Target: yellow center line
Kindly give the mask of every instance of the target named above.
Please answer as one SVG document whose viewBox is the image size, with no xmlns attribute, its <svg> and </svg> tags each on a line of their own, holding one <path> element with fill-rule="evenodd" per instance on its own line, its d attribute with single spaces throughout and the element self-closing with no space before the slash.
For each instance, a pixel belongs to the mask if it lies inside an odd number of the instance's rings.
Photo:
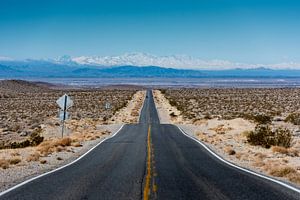
<svg viewBox="0 0 300 200">
<path fill-rule="evenodd" d="M 143 194 L 144 200 L 148 200 L 149 199 L 150 191 L 151 172 L 151 155 L 152 151 L 151 146 L 151 127 L 150 124 L 148 128 L 147 145 L 147 168 L 146 181 Z"/>
</svg>

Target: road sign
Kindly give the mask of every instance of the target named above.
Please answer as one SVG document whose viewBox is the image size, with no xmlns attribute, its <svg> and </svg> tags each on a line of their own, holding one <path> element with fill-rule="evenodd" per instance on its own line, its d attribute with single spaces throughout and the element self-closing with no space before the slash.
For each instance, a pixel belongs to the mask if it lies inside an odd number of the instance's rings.
<svg viewBox="0 0 300 200">
<path fill-rule="evenodd" d="M 56 102 L 62 110 L 66 110 L 72 106 L 73 104 L 73 102 L 71 98 L 66 94 L 65 94 L 59 98 Z"/>
<path fill-rule="evenodd" d="M 110 109 L 111 107 L 110 103 L 106 102 L 105 107 L 105 109 Z"/>
<path fill-rule="evenodd" d="M 62 122 L 62 138 L 64 134 L 64 127 L 65 123 L 64 123 L 67 118 L 68 120 L 69 113 L 68 115 L 67 109 L 71 107 L 73 104 L 73 102 L 70 97 L 66 94 L 63 95 L 63 96 L 59 98 L 56 102 L 61 109 L 62 109 L 59 114 L 59 117 Z"/>
<path fill-rule="evenodd" d="M 59 119 L 62 121 L 69 119 L 69 113 L 67 112 L 65 112 L 65 115 L 63 110 L 60 110 L 59 113 Z"/>
</svg>

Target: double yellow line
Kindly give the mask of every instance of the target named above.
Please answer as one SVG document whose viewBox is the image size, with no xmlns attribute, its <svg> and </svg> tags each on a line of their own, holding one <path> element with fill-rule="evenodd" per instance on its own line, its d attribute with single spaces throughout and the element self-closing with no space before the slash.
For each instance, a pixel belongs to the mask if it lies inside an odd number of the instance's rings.
<svg viewBox="0 0 300 200">
<path fill-rule="evenodd" d="M 146 182 L 144 188 L 144 200 L 148 200 L 150 198 L 151 190 L 151 181 L 154 194 L 154 196 L 155 196 L 157 189 L 157 185 L 156 187 L 154 176 L 156 176 L 155 173 L 154 163 L 153 158 L 154 154 L 153 153 L 153 149 L 151 139 L 151 128 L 150 124 L 148 128 L 147 143 L 147 165 Z M 153 170 L 152 168 L 153 166 Z M 153 178 L 152 176 L 153 174 Z"/>
<path fill-rule="evenodd" d="M 148 200 L 150 195 L 151 179 L 152 171 L 151 173 L 151 168 L 152 162 L 151 164 L 152 158 L 152 154 L 151 131 L 151 127 L 150 124 L 148 128 L 147 141 L 147 165 L 146 182 L 144 188 L 143 194 L 143 198 L 144 200 Z"/>
</svg>

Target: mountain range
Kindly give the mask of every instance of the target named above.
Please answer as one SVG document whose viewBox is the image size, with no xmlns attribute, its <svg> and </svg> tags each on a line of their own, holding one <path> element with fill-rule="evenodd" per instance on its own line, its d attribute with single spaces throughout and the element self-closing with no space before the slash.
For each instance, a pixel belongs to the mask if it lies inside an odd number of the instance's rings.
<svg viewBox="0 0 300 200">
<path fill-rule="evenodd" d="M 214 61 L 206 62 L 189 57 L 183 56 L 165 56 L 161 57 L 145 54 L 138 53 L 136 54 L 126 54 L 119 56 L 110 56 L 102 57 L 98 56 L 84 57 L 85 56 L 77 57 L 63 56 L 58 59 L 49 59 L 37 60 L 33 59 L 19 60 L 15 60 L 2 57 L 0 60 L 0 78 L 45 77 L 132 77 L 175 77 L 179 78 L 208 77 L 300 77 L 300 70 L 296 68 L 292 69 L 279 68 L 273 69 L 267 67 L 255 65 L 256 66 L 250 65 L 246 68 L 244 64 L 238 65 L 237 63 L 233 64 L 227 61 Z"/>
</svg>

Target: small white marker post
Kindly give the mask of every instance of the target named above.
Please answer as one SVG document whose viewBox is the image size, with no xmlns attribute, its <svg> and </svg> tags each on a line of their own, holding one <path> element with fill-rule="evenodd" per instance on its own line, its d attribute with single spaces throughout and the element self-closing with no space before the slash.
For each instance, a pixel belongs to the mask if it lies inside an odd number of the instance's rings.
<svg viewBox="0 0 300 200">
<path fill-rule="evenodd" d="M 106 102 L 105 105 L 105 109 L 107 110 L 111 108 L 111 106 L 109 102 Z"/>
<path fill-rule="evenodd" d="M 64 128 L 65 120 L 68 119 L 68 114 L 67 109 L 71 107 L 73 104 L 73 102 L 70 97 L 66 94 L 63 95 L 63 96 L 59 98 L 56 102 L 62 110 L 61 111 L 60 110 L 59 117 L 62 122 L 62 138 L 64 133 Z"/>
</svg>

